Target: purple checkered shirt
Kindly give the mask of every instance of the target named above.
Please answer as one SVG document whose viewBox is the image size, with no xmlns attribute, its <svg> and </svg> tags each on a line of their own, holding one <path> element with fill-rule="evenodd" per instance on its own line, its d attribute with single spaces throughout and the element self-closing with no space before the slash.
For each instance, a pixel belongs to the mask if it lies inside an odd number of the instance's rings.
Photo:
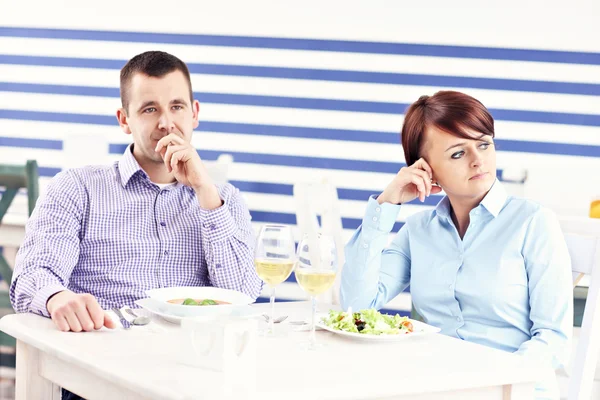
<svg viewBox="0 0 600 400">
<path fill-rule="evenodd" d="M 202 210 L 192 188 L 179 184 L 160 188 L 152 183 L 136 161 L 128 147 L 120 161 L 110 166 L 90 166 L 61 172 L 50 183 L 45 194 L 40 199 L 26 226 L 26 237 L 18 253 L 10 294 L 12 305 L 17 312 L 31 312 L 49 316 L 46 306 L 48 298 L 55 293 L 67 289 L 77 293 L 89 293 L 95 296 L 104 309 L 134 305 L 135 300 L 146 297 L 145 290 L 163 287 L 186 286 L 212 286 L 240 291 L 255 299 L 260 294 L 262 283 L 253 266 L 254 235 L 249 212 L 238 189 L 229 184 L 219 187 L 220 196 L 225 204 L 214 210 Z"/>
</svg>

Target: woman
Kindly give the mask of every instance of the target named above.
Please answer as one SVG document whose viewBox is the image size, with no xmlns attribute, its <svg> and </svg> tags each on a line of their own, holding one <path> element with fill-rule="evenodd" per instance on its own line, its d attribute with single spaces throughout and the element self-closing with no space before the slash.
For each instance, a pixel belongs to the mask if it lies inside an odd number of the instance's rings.
<svg viewBox="0 0 600 400">
<path fill-rule="evenodd" d="M 496 155 L 494 147 L 494 121 L 487 109 L 477 100 L 460 92 L 442 91 L 432 96 L 422 96 L 407 109 L 402 130 L 402 140 L 407 166 L 402 168 L 382 193 L 369 199 L 363 222 L 346 247 L 346 265 L 342 273 L 341 298 L 343 309 L 381 308 L 410 285 L 414 307 L 427 323 L 441 328 L 443 334 L 503 350 L 541 359 L 556 368 L 561 365 L 568 350 L 572 326 L 572 279 L 569 254 L 556 217 L 548 210 L 530 201 L 509 196 L 496 178 Z M 389 246 L 388 237 L 402 204 L 443 191 L 447 194 L 434 209 L 411 215 Z M 536 388 L 536 398 L 558 398 L 555 377 Z"/>
</svg>

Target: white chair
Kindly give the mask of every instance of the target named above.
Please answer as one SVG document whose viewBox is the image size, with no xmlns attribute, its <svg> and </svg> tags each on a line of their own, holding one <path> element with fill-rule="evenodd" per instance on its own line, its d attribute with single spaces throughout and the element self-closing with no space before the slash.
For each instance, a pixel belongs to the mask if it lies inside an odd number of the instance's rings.
<svg viewBox="0 0 600 400">
<path fill-rule="evenodd" d="M 228 182 L 229 173 L 233 162 L 233 156 L 229 154 L 222 154 L 214 161 L 208 161 L 202 160 L 209 175 L 215 184 L 224 184 Z"/>
<path fill-rule="evenodd" d="M 71 168 L 76 168 L 91 165 L 104 165 L 109 163 L 109 137 L 104 134 L 89 134 L 84 131 L 78 133 L 72 132 L 67 132 L 63 138 L 62 161 L 62 167 L 66 169 Z"/>
<path fill-rule="evenodd" d="M 301 233 L 312 233 L 320 232 L 324 234 L 331 235 L 334 239 L 338 257 L 338 269 L 336 279 L 331 289 L 317 298 L 319 302 L 335 304 L 339 304 L 339 293 L 341 274 L 341 270 L 344 264 L 344 246 L 342 220 L 340 214 L 340 209 L 339 200 L 336 187 L 326 178 L 319 182 L 306 182 L 296 183 L 293 189 L 293 193 L 296 209 L 296 214 L 297 224 Z M 321 224 L 319 225 L 317 215 L 321 215 Z"/>
<path fill-rule="evenodd" d="M 549 208 L 559 215 L 585 217 L 589 215 L 590 204 L 594 196 L 598 193 L 597 189 L 600 185 L 600 175 L 593 173 L 585 173 L 590 167 L 576 164 L 562 163 L 558 166 L 554 165 L 532 166 L 527 169 L 527 178 L 524 183 L 523 196 Z M 575 176 L 585 176 L 585 182 L 580 184 L 564 186 L 564 182 L 572 182 Z"/>
<path fill-rule="evenodd" d="M 525 189 L 526 183 L 528 179 L 528 174 L 527 170 L 519 168 L 509 168 L 511 167 L 502 169 L 502 179 L 503 185 L 508 194 L 517 197 L 525 197 Z"/>
<path fill-rule="evenodd" d="M 568 384 L 568 400 L 590 400 L 599 358 L 600 343 L 600 220 L 582 217 L 559 217 L 561 226 L 569 251 L 571 259 L 575 287 L 583 275 L 589 275 L 589 288 L 581 328 L 576 330 L 579 334 L 574 336 L 574 345 L 570 364 L 565 371 L 558 371 L 559 382 L 565 375 L 569 377 Z"/>
</svg>

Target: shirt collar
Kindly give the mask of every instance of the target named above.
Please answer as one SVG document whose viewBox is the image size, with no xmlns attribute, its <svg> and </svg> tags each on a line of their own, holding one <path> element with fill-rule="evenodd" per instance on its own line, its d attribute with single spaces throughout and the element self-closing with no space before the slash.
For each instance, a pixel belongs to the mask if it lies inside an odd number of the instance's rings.
<svg viewBox="0 0 600 400">
<path fill-rule="evenodd" d="M 508 197 L 506 192 L 501 182 L 497 178 L 493 185 L 480 204 L 482 206 L 491 214 L 496 218 L 504 206 Z M 446 196 L 435 206 L 435 211 L 438 216 L 446 218 L 450 218 L 450 203 L 448 197 Z"/>
<path fill-rule="evenodd" d="M 435 213 L 440 217 L 442 217 L 448 219 L 450 218 L 450 204 L 449 200 L 447 196 L 444 196 L 440 202 L 436 205 L 435 209 Z"/>
<path fill-rule="evenodd" d="M 480 204 L 491 214 L 495 217 L 497 217 L 504 206 L 508 198 L 508 196 L 502 183 L 497 179 L 496 179 L 490 190 L 484 198 Z"/>
<path fill-rule="evenodd" d="M 142 169 L 133 155 L 133 143 L 126 148 L 124 153 L 118 163 L 119 172 L 121 179 L 121 183 L 124 188 L 133 176 L 135 174 L 140 171 L 145 174 L 145 173 Z"/>
</svg>

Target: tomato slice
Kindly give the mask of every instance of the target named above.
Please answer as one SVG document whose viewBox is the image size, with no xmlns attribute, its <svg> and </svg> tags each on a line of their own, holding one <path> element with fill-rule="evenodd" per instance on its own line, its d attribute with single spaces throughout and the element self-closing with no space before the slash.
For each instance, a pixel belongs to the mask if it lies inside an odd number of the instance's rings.
<svg viewBox="0 0 600 400">
<path fill-rule="evenodd" d="M 405 321 L 400 324 L 407 328 L 409 332 L 413 332 L 413 326 L 411 322 L 409 321 Z"/>
</svg>

